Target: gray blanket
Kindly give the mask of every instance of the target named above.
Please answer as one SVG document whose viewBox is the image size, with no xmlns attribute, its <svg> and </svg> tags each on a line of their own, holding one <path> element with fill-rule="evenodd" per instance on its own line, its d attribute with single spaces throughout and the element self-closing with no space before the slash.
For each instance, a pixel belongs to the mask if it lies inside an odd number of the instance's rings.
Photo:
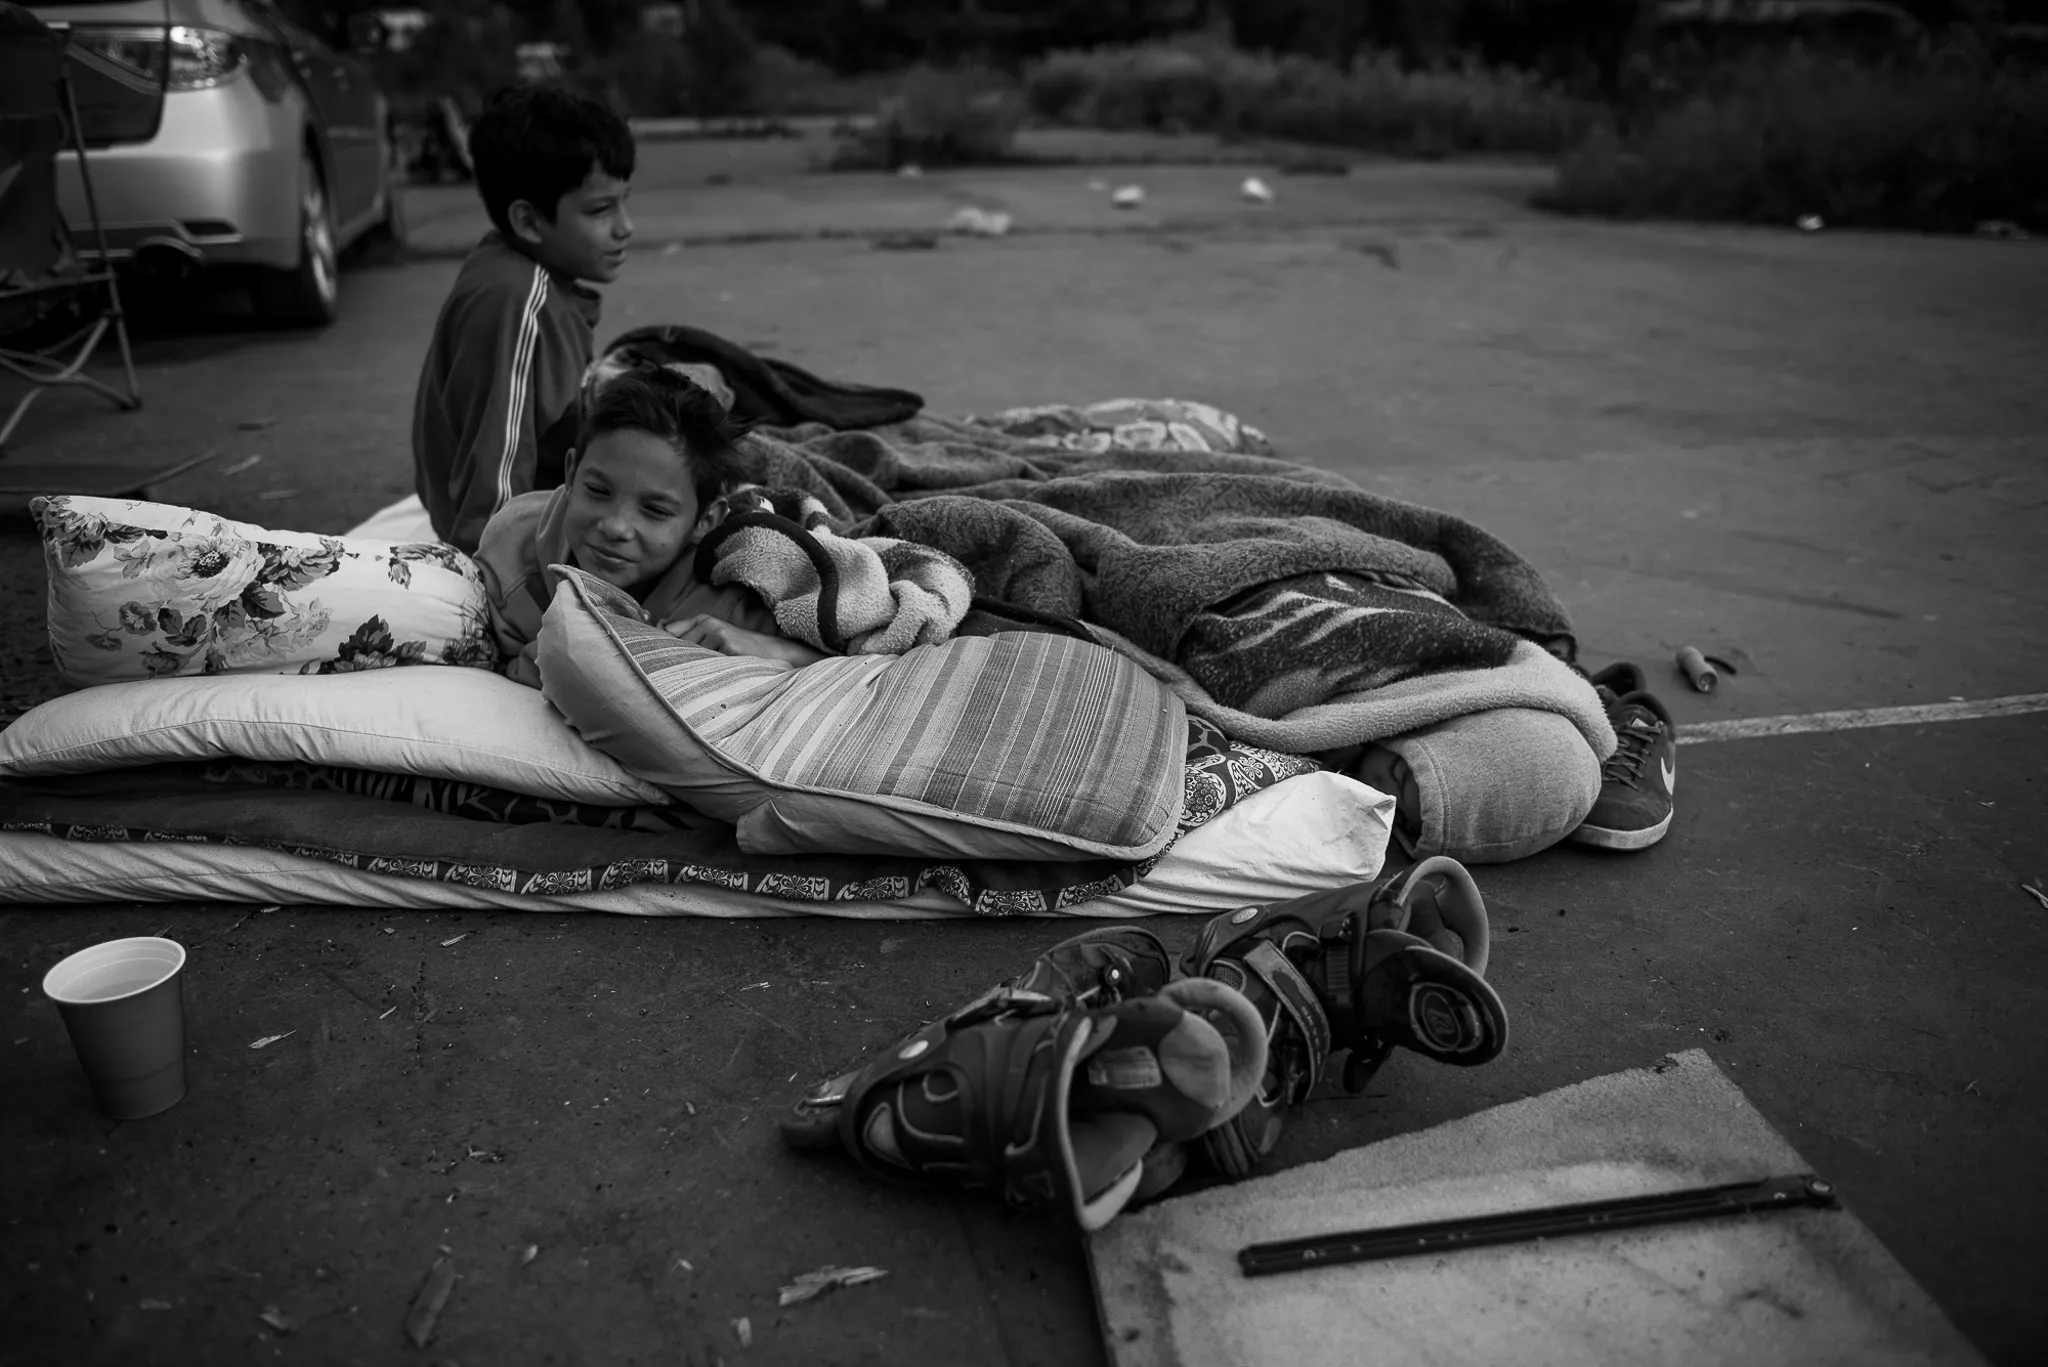
<svg viewBox="0 0 2048 1367">
<path fill-rule="evenodd" d="M 853 535 L 899 538 L 943 550 L 971 570 L 979 594 L 1016 608 L 1019 618 L 1078 618 L 1097 639 L 1136 658 L 1182 693 L 1192 710 L 1251 743 L 1298 751 L 1330 750 L 1491 706 L 1535 706 L 1569 715 L 1603 756 L 1614 742 L 1591 688 L 1542 646 L 1571 647 L 1570 619 L 1538 571 L 1497 538 L 1459 517 L 1367 492 L 1339 476 L 1262 455 L 1263 439 L 1248 427 L 1238 449 L 1130 449 L 1114 436 L 1087 446 L 1047 434 L 1047 409 L 976 419 L 921 418 L 855 433 L 815 426 L 758 430 L 747 439 L 763 483 L 807 490 Z M 1086 409 L 1065 426 L 1086 430 Z M 1155 405 L 1170 420 L 1174 400 Z M 1181 447 L 1204 444 L 1190 432 Z"/>
</svg>

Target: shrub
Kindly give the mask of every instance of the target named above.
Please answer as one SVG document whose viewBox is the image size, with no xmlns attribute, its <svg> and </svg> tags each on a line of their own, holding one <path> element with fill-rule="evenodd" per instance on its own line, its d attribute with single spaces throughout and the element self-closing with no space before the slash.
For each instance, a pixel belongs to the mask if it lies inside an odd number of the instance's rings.
<svg viewBox="0 0 2048 1367">
<path fill-rule="evenodd" d="M 1834 225 L 1959 229 L 1993 218 L 2048 225 L 2048 74 L 1996 67 L 1969 53 L 1906 64 L 1875 65 L 1797 51 L 1745 64 L 1650 120 L 1630 138 L 1607 133 L 1588 139 L 1564 158 L 1545 206 L 1566 212 L 1784 223 L 1811 213 Z"/>
<path fill-rule="evenodd" d="M 885 75 L 842 76 L 820 63 L 800 56 L 779 45 L 765 44 L 758 46 L 748 72 L 754 111 L 780 116 L 837 115 L 871 112 L 895 87 L 895 78 Z"/>
<path fill-rule="evenodd" d="M 1053 54 L 1026 71 L 1028 104 L 1041 118 L 1106 127 L 1212 131 L 1226 136 L 1260 135 L 1408 153 L 1440 154 L 1455 151 L 1554 152 L 1573 144 L 1598 122 L 1599 108 L 1532 76 L 1473 65 L 1428 71 L 1405 70 L 1387 54 L 1369 55 L 1344 68 L 1302 56 L 1273 57 L 1243 52 L 1214 41 L 1194 40 Z"/>
<path fill-rule="evenodd" d="M 835 150 L 833 165 L 838 169 L 893 169 L 909 164 L 932 167 L 995 164 L 1010 160 L 1014 140 L 1025 118 L 1024 103 L 1015 90 L 997 73 L 974 68 L 945 69 L 917 66 L 901 76 L 895 93 L 881 102 L 874 127 Z"/>
<path fill-rule="evenodd" d="M 626 47 L 592 64 L 594 80 L 602 85 L 602 94 L 616 107 L 632 117 L 668 117 L 693 113 L 688 96 L 692 67 L 680 43 L 657 35 L 647 35 L 645 40 Z"/>
</svg>

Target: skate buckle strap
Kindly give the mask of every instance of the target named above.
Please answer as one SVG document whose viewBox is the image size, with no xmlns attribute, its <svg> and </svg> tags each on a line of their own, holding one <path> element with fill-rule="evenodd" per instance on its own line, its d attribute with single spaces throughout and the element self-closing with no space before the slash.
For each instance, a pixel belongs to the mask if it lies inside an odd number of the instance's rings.
<svg viewBox="0 0 2048 1367">
<path fill-rule="evenodd" d="M 1392 1045 L 1369 1032 L 1356 1002 L 1365 978 L 1368 941 L 1371 931 L 1368 912 L 1353 912 L 1324 927 L 1323 951 L 1318 961 L 1328 1000 L 1342 1008 L 1338 1023 L 1333 1023 L 1332 1036 L 1341 1028 L 1342 1038 L 1335 1040 L 1335 1047 L 1348 1049 L 1342 1082 L 1345 1092 L 1355 1095 L 1364 1091 L 1372 1076 L 1392 1053 Z"/>
<path fill-rule="evenodd" d="M 1301 1033 L 1308 1051 L 1309 1073 L 1304 1095 L 1315 1087 L 1320 1078 L 1324 1062 L 1333 1049 L 1330 1023 L 1312 988 L 1292 962 L 1269 941 L 1260 940 L 1248 948 L 1239 960 L 1247 970 L 1264 982 Z"/>
</svg>

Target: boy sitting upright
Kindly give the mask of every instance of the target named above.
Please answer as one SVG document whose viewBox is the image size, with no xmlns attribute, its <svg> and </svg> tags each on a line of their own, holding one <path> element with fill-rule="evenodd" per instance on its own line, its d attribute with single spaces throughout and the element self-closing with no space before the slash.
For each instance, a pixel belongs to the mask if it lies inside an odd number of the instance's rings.
<svg viewBox="0 0 2048 1367">
<path fill-rule="evenodd" d="M 607 107 L 565 90 L 530 85 L 499 92 L 474 125 L 470 139 L 476 182 L 493 227 L 466 258 L 439 316 L 417 389 L 412 437 L 417 491 L 438 537 L 473 553 L 491 516 L 517 494 L 559 486 L 577 428 L 579 390 L 592 353 L 600 299 L 588 282 L 611 282 L 619 273 L 633 229 L 625 204 L 635 163 L 635 145 L 626 124 Z"/>
<path fill-rule="evenodd" d="M 724 653 L 782 660 L 794 667 L 824 658 L 824 653 L 780 635 L 774 616 L 753 591 L 740 585 L 711 586 L 696 578 L 693 554 L 706 527 L 706 509 L 743 482 L 745 466 L 722 406 L 707 390 L 663 368 L 627 372 L 600 388 L 583 419 L 581 447 L 568 453 L 566 483 L 557 489 L 514 496 L 488 523 L 476 559 L 485 581 L 493 629 L 506 660 L 504 674 L 530 686 L 540 686 L 534 647 L 552 591 L 545 576 L 548 565 L 569 564 L 631 595 L 654 621 L 684 641 Z"/>
</svg>

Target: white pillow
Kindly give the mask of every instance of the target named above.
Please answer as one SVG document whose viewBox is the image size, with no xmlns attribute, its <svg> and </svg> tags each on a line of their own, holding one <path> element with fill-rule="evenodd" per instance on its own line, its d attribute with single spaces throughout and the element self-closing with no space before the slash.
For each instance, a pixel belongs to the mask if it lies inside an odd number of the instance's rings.
<svg viewBox="0 0 2048 1367">
<path fill-rule="evenodd" d="M 29 776 L 93 772 L 155 763 L 230 757 L 315 763 L 467 781 L 542 797 L 616 806 L 669 802 L 662 790 L 633 776 L 582 740 L 537 691 L 480 669 L 397 669 L 326 676 L 232 675 L 105 684 L 75 692 L 37 706 L 0 734 L 0 775 Z"/>
</svg>

